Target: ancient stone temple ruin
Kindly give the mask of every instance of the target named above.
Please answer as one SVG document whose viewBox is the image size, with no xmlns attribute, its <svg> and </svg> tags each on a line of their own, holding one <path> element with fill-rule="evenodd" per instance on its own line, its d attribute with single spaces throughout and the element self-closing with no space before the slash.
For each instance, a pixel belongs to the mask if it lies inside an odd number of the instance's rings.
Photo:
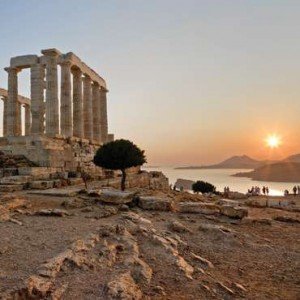
<svg viewBox="0 0 300 300">
<path fill-rule="evenodd" d="M 4 100 L 3 111 L 3 136 L 0 140 L 0 150 L 5 153 L 13 155 L 23 155 L 39 167 L 65 171 L 77 171 L 97 169 L 91 162 L 96 149 L 103 143 L 113 140 L 113 135 L 108 133 L 107 106 L 107 100 L 106 96 L 108 91 L 105 80 L 83 62 L 72 52 L 63 54 L 56 49 L 46 49 L 41 51 L 42 55 L 31 55 L 19 56 L 11 58 L 9 67 L 5 68 L 8 74 L 8 90 L 0 89 L 0 97 Z M 30 99 L 20 96 L 18 92 L 18 73 L 26 68 L 30 68 Z M 21 106 L 25 107 L 25 116 L 22 121 Z"/>
</svg>

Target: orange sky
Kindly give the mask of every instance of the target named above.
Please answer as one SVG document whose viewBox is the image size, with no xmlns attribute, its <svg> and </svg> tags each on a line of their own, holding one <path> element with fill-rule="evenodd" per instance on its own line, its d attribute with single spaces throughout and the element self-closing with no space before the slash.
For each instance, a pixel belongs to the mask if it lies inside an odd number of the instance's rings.
<svg viewBox="0 0 300 300">
<path fill-rule="evenodd" d="M 110 91 L 108 95 L 109 129 L 118 138 L 129 138 L 145 149 L 150 165 L 163 165 L 205 164 L 218 162 L 230 156 L 246 154 L 258 159 L 277 158 L 300 152 L 300 17 L 300 1 L 227 0 L 223 1 L 199 0 L 107 1 L 89 0 L 90 6 L 78 0 L 70 11 L 68 1 L 25 1 L 0 1 L 1 20 L 0 33 L 2 43 L 0 49 L 0 86 L 5 88 L 7 84 L 7 75 L 3 68 L 9 65 L 10 56 L 39 53 L 41 49 L 55 47 L 64 52 L 72 51 L 105 78 Z M 272 151 L 265 147 L 265 137 L 275 132 L 283 138 L 281 147 Z M 20 73 L 20 93 L 29 97 L 29 72 Z"/>
</svg>

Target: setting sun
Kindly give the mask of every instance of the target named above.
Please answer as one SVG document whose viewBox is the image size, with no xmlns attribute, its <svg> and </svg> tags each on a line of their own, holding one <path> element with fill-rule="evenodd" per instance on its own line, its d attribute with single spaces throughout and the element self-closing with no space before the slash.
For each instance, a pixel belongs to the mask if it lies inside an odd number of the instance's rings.
<svg viewBox="0 0 300 300">
<path fill-rule="evenodd" d="M 275 135 L 271 135 L 267 137 L 266 142 L 268 147 L 272 148 L 276 148 L 281 144 L 281 140 L 280 139 L 277 135 L 273 134 Z"/>
</svg>

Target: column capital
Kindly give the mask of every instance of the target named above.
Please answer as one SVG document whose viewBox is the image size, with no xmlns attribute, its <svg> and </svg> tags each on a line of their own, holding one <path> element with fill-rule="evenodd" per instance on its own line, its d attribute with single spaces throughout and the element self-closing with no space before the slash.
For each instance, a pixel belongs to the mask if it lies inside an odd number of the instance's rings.
<svg viewBox="0 0 300 300">
<path fill-rule="evenodd" d="M 51 49 L 45 49 L 40 52 L 46 56 L 52 56 L 56 57 L 62 54 L 61 53 L 59 50 L 58 50 L 54 48 L 49 48 Z"/>
<path fill-rule="evenodd" d="M 71 71 L 73 75 L 82 76 L 83 73 L 80 68 L 79 68 L 75 65 L 73 65 L 71 69 Z"/>
<path fill-rule="evenodd" d="M 100 91 L 104 93 L 110 92 L 109 91 L 109 90 L 102 86 L 100 86 Z"/>
<path fill-rule="evenodd" d="M 5 67 L 4 70 L 8 73 L 15 73 L 16 74 L 21 71 L 21 69 L 14 67 Z"/>
<path fill-rule="evenodd" d="M 85 74 L 82 75 L 84 75 L 83 80 L 89 82 L 91 82 L 91 77 L 89 75 Z"/>
<path fill-rule="evenodd" d="M 62 67 L 67 67 L 71 68 L 73 64 L 72 62 L 68 60 L 65 60 L 59 63 Z"/>
</svg>

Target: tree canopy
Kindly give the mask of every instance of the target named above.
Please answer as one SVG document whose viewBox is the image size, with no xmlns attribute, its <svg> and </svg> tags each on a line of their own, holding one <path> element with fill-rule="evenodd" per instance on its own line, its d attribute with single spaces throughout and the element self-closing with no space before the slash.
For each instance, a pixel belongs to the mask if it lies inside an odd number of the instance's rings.
<svg viewBox="0 0 300 300">
<path fill-rule="evenodd" d="M 202 181 L 196 181 L 192 186 L 193 191 L 196 193 L 197 193 L 201 192 L 202 194 L 205 193 L 215 193 L 216 191 L 216 187 L 210 183 Z"/>
<path fill-rule="evenodd" d="M 115 170 L 122 170 L 122 182 L 121 187 L 123 191 L 125 188 L 126 171 L 125 170 L 129 168 L 143 165 L 146 161 L 146 158 L 143 150 L 142 150 L 132 142 L 128 140 L 123 139 L 119 139 L 105 144 L 98 149 L 94 158 L 94 163 L 98 166 L 102 167 L 106 169 Z"/>
</svg>

